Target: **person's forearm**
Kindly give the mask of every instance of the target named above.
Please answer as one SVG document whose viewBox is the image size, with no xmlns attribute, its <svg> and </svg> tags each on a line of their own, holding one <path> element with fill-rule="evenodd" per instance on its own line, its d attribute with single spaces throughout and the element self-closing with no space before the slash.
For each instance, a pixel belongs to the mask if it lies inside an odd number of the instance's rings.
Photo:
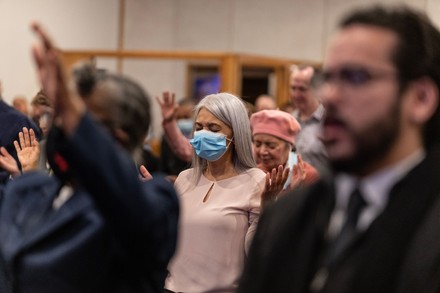
<svg viewBox="0 0 440 293">
<path fill-rule="evenodd" d="M 188 139 L 184 136 L 180 130 L 177 125 L 176 120 L 172 120 L 168 122 L 164 121 L 163 126 L 165 136 L 170 147 L 179 158 L 187 162 L 191 162 L 193 150 L 191 145 Z"/>
<path fill-rule="evenodd" d="M 55 115 L 58 120 L 59 124 L 58 126 L 62 128 L 66 135 L 70 136 L 74 133 L 78 126 L 81 119 L 86 113 L 86 108 L 84 103 L 78 96 L 70 94 L 63 103 L 62 107 Z"/>
</svg>

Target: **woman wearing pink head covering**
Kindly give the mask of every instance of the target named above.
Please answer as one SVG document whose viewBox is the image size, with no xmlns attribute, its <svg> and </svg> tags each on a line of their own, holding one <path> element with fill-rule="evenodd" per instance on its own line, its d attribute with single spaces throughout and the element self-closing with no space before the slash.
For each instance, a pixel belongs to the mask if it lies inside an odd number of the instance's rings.
<svg viewBox="0 0 440 293">
<path fill-rule="evenodd" d="M 264 110 L 256 113 L 251 116 L 250 121 L 252 130 L 253 146 L 254 155 L 258 163 L 259 168 L 268 173 L 267 178 L 266 191 L 275 190 L 275 192 L 269 192 L 266 199 L 274 199 L 280 191 L 297 187 L 304 184 L 310 184 L 316 181 L 319 177 L 317 170 L 312 166 L 302 160 L 300 155 L 296 155 L 295 141 L 297 135 L 301 129 L 300 125 L 296 119 L 288 113 L 277 110 Z M 271 188 L 271 184 L 279 186 Z"/>
</svg>

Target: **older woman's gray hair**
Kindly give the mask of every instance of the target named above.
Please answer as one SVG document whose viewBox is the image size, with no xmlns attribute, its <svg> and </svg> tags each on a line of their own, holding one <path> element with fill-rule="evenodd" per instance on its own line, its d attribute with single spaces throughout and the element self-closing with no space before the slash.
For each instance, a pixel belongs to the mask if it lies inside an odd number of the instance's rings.
<svg viewBox="0 0 440 293">
<path fill-rule="evenodd" d="M 235 169 L 239 174 L 250 168 L 256 167 L 255 159 L 253 158 L 252 149 L 252 145 L 250 125 L 248 115 L 244 103 L 240 98 L 228 93 L 218 93 L 209 95 L 202 99 L 197 105 L 194 112 L 194 121 L 202 108 L 207 110 L 216 117 L 232 129 L 233 135 L 233 152 L 232 156 Z M 207 166 L 207 162 L 208 161 L 193 154 L 193 159 L 192 164 L 194 171 L 193 184 L 197 183 Z"/>
</svg>

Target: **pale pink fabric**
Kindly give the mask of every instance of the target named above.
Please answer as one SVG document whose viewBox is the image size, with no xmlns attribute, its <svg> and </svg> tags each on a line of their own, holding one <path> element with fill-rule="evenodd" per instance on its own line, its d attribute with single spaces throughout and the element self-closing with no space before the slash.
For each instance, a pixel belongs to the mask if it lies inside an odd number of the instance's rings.
<svg viewBox="0 0 440 293">
<path fill-rule="evenodd" d="M 194 169 L 184 170 L 176 179 L 175 186 L 181 198 L 181 210 L 179 238 L 177 251 L 169 266 L 170 274 L 166 281 L 166 288 L 176 292 L 234 292 L 241 274 L 246 254 L 257 225 L 260 209 L 260 201 L 265 182 L 265 173 L 257 168 L 253 168 L 243 173 L 231 178 L 214 182 L 202 176 L 196 187 L 192 187 L 190 181 Z M 211 186 L 213 186 L 208 200 L 204 204 L 203 200 Z"/>
</svg>

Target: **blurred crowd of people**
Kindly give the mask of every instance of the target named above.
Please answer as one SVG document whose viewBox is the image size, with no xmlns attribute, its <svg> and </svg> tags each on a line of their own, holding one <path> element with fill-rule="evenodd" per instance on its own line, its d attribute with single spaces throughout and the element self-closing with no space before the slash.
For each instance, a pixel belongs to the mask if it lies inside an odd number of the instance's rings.
<svg viewBox="0 0 440 293">
<path fill-rule="evenodd" d="M 320 292 L 438 292 L 440 285 L 439 201 L 440 141 L 440 33 L 426 16 L 406 7 L 373 7 L 354 11 L 341 21 L 338 32 L 330 44 L 322 68 L 304 64 L 291 66 L 290 101 L 281 105 L 276 99 L 266 94 L 257 97 L 252 108 L 238 96 L 228 93 L 210 93 L 197 103 L 191 98 L 177 99 L 173 92 L 164 92 L 155 99 L 160 108 L 163 133 L 159 156 L 153 153 L 147 139 L 151 121 L 151 99 L 141 86 L 126 76 L 106 72 L 86 63 L 67 75 L 53 41 L 38 23 L 31 26 L 39 41 L 32 49 L 41 88 L 28 104 L 26 97 L 16 96 L 10 105 L 0 98 L 0 292 Z"/>
</svg>

